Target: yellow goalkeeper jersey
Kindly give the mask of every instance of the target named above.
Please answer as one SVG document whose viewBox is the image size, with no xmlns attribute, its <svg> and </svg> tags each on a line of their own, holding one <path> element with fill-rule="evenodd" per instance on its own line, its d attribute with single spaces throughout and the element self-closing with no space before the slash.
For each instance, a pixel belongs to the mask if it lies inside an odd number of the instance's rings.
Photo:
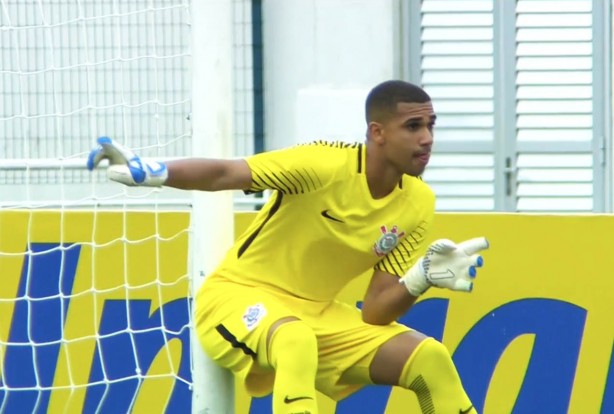
<svg viewBox="0 0 614 414">
<path fill-rule="evenodd" d="M 352 279 L 373 268 L 379 269 L 401 277 L 425 250 L 425 238 L 433 220 L 435 199 L 432 190 L 418 177 L 404 176 L 392 193 L 381 199 L 373 199 L 369 190 L 365 170 L 365 144 L 318 141 L 281 150 L 257 154 L 246 159 L 252 172 L 252 193 L 271 188 L 274 193 L 246 231 L 238 240 L 217 269 L 217 273 L 237 282 L 249 285 L 266 285 L 294 296 L 317 301 L 330 301 Z"/>
</svg>

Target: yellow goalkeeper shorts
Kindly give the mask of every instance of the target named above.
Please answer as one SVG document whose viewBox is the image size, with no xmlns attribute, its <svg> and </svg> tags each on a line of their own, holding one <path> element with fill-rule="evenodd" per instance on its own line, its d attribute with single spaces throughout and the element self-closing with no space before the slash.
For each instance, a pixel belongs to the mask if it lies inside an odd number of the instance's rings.
<svg viewBox="0 0 614 414">
<path fill-rule="evenodd" d="M 259 352 L 267 352 L 257 348 L 273 324 L 281 318 L 293 316 L 306 322 L 317 335 L 319 358 L 316 389 L 334 400 L 341 400 L 366 384 L 344 384 L 339 380 L 345 371 L 360 362 L 365 365 L 365 358 L 391 338 L 411 329 L 396 322 L 385 326 L 369 325 L 362 321 L 360 309 L 338 301 L 328 302 L 316 302 L 291 296 L 264 286 L 246 286 L 226 279 L 220 275 L 210 275 L 196 295 L 195 322 L 199 339 L 206 353 L 220 365 L 231 370 L 244 384 L 248 393 L 253 396 L 262 396 L 271 393 L 275 376 L 274 370 L 260 366 L 257 362 Z"/>
</svg>

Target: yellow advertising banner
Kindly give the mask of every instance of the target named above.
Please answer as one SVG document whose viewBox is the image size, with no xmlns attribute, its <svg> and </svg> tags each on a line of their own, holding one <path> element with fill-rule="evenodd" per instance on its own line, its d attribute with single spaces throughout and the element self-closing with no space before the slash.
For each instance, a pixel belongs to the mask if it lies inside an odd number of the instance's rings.
<svg viewBox="0 0 614 414">
<path fill-rule="evenodd" d="M 0 211 L 0 411 L 7 414 L 27 412 L 135 412 L 191 412 L 189 348 L 190 307 L 187 257 L 189 214 L 177 212 L 65 211 L 19 211 Z M 466 388 L 478 410 L 486 414 L 531 413 L 614 413 L 614 370 L 611 358 L 614 344 L 614 279 L 610 237 L 614 232 L 614 217 L 602 215 L 553 216 L 506 214 L 438 214 L 433 239 L 445 237 L 457 241 L 485 235 L 491 244 L 471 295 L 432 289 L 400 321 L 441 340 L 449 348 Z M 412 392 L 390 387 L 368 387 L 338 403 L 321 396 L 319 403 L 323 414 L 420 412 Z M 237 388 L 236 414 L 270 414 L 270 398 L 251 399 Z M 363 274 L 342 292 L 341 300 L 359 304 L 369 277 Z M 252 212 L 236 214 L 235 233 L 243 231 L 254 216 Z"/>
</svg>

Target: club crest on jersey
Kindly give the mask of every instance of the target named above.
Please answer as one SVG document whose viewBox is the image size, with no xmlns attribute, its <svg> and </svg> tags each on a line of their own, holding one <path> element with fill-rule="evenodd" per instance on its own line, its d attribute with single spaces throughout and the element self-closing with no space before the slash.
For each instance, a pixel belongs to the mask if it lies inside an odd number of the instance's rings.
<svg viewBox="0 0 614 414">
<path fill-rule="evenodd" d="M 242 318 L 245 324 L 247 329 L 250 331 L 254 329 L 266 315 L 267 313 L 266 309 L 262 303 L 258 303 L 248 307 L 245 312 Z"/>
<path fill-rule="evenodd" d="M 382 234 L 378 240 L 374 243 L 373 250 L 377 256 L 383 256 L 390 252 L 398 245 L 399 239 L 405 235 L 405 232 L 399 230 L 395 224 L 389 231 L 385 225 L 384 225 L 379 228 Z"/>
</svg>

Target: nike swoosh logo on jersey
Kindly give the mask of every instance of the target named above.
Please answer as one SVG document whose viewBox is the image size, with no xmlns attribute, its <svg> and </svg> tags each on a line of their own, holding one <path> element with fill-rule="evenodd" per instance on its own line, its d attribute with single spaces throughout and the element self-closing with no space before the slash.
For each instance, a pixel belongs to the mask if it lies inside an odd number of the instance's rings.
<svg viewBox="0 0 614 414">
<path fill-rule="evenodd" d="M 301 400 L 309 399 L 313 399 L 312 397 L 304 396 L 297 397 L 293 398 L 289 398 L 287 395 L 284 399 L 284 403 L 288 404 Z"/>
<path fill-rule="evenodd" d="M 459 412 L 459 414 L 467 414 L 471 412 L 471 411 L 474 407 L 472 404 L 468 409 L 464 410 L 460 409 Z"/>
<path fill-rule="evenodd" d="M 326 209 L 321 212 L 321 214 L 322 216 L 330 220 L 342 223 L 344 223 L 344 221 L 340 219 L 330 215 L 328 209 Z"/>
</svg>

